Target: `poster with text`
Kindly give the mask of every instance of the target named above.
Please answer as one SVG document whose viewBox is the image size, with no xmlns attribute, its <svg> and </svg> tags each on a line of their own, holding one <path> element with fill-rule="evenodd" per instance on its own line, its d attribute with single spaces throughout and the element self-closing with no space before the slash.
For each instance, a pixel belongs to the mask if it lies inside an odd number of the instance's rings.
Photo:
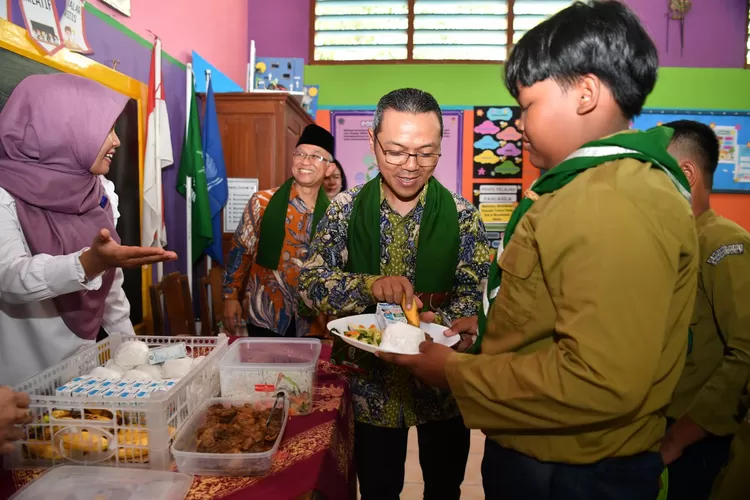
<svg viewBox="0 0 750 500">
<path fill-rule="evenodd" d="M 54 54 L 63 47 L 63 43 L 58 14 L 54 0 L 21 0 L 20 3 L 22 13 L 28 33 L 32 40 L 44 51 L 48 54 Z"/>
<path fill-rule="evenodd" d="M 368 131 L 372 124 L 374 111 L 331 111 L 331 131 L 335 138 L 336 159 L 341 163 L 350 188 L 364 183 L 374 178 L 379 172 L 376 159 L 370 148 Z M 435 178 L 451 191 L 461 193 L 461 170 L 463 123 L 463 111 L 443 111 L 444 130 L 441 148 L 442 155 L 434 172 Z"/>
<path fill-rule="evenodd" d="M 719 163 L 714 175 L 713 192 L 733 192 L 746 193 L 750 192 L 750 112 L 742 111 L 671 110 L 648 109 L 644 110 L 643 114 L 635 118 L 631 126 L 636 129 L 643 130 L 677 120 L 691 120 L 703 123 L 711 127 L 715 132 L 720 148 Z"/>
<path fill-rule="evenodd" d="M 0 0 L 0 18 L 7 20 L 10 20 L 10 12 L 11 14 L 10 1 L 12 0 Z"/>
<path fill-rule="evenodd" d="M 93 52 L 90 47 L 86 38 L 85 29 L 85 24 L 83 12 L 84 0 L 66 0 L 66 8 L 60 20 L 60 27 L 63 34 L 64 46 L 72 51 L 84 54 L 90 54 Z"/>
<path fill-rule="evenodd" d="M 499 247 L 506 227 L 512 213 L 522 197 L 522 184 L 480 183 L 474 182 L 472 192 L 473 204 L 479 209 L 481 218 L 485 225 L 487 236 L 491 246 L 496 251 Z"/>
<path fill-rule="evenodd" d="M 520 108 L 516 107 L 483 106 L 474 108 L 474 129 L 473 178 L 504 179 L 521 179 L 523 163 L 522 136 L 518 128 L 518 123 L 520 116 Z"/>
</svg>

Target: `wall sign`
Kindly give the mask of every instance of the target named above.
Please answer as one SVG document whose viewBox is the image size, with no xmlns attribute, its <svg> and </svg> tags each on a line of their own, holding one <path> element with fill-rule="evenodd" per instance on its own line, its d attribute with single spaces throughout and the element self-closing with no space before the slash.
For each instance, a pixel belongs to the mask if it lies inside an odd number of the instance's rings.
<svg viewBox="0 0 750 500">
<path fill-rule="evenodd" d="M 227 178 L 228 196 L 228 201 L 224 208 L 224 233 L 235 233 L 245 209 L 250 199 L 258 190 L 258 179 L 240 178 Z"/>
<path fill-rule="evenodd" d="M 20 0 L 20 6 L 28 33 L 31 39 L 45 52 L 50 55 L 55 53 L 63 47 L 63 40 L 59 22 L 58 21 L 59 17 L 54 0 Z"/>
<path fill-rule="evenodd" d="M 86 38 L 85 29 L 85 22 L 83 12 L 84 0 L 67 0 L 66 4 L 66 8 L 60 20 L 60 27 L 63 34 L 64 46 L 72 51 L 84 54 L 90 54 L 93 52 L 90 47 Z"/>
</svg>

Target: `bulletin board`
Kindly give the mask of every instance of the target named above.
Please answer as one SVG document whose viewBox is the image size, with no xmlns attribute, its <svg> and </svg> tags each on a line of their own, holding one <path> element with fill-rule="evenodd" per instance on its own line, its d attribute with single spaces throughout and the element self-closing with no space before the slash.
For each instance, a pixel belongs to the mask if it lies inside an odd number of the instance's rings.
<svg viewBox="0 0 750 500">
<path fill-rule="evenodd" d="M 719 164 L 714 176 L 713 191 L 719 193 L 741 193 L 750 194 L 750 112 L 730 111 L 678 110 L 648 109 L 633 121 L 632 127 L 643 130 L 676 120 L 691 120 L 704 123 L 712 127 L 718 136 L 720 144 L 720 155 Z"/>
<path fill-rule="evenodd" d="M 523 161 L 522 136 L 518 128 L 518 122 L 520 118 L 520 108 L 515 106 L 478 106 L 474 108 L 473 178 L 478 179 L 521 179 L 523 175 Z"/>
<path fill-rule="evenodd" d="M 348 186 L 353 187 L 364 183 L 374 178 L 378 173 L 377 161 L 370 148 L 368 131 L 372 126 L 374 110 L 364 111 L 332 111 L 330 120 L 332 133 L 335 139 L 336 158 L 341 164 L 347 179 Z M 442 110 L 444 129 L 441 150 L 442 155 L 433 176 L 451 191 L 461 193 L 462 184 L 463 111 Z"/>
</svg>

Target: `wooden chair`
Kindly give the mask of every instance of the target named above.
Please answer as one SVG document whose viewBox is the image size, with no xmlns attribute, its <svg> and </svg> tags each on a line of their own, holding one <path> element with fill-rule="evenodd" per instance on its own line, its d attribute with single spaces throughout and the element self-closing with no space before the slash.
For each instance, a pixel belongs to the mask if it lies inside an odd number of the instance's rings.
<svg viewBox="0 0 750 500">
<path fill-rule="evenodd" d="M 208 274 L 200 279 L 200 296 L 201 334 L 206 336 L 219 334 L 219 324 L 223 319 L 224 302 L 223 295 L 223 289 L 224 269 L 213 265 Z"/>
<path fill-rule="evenodd" d="M 171 336 L 184 335 L 196 335 L 195 317 L 193 311 L 191 294 L 187 276 L 174 272 L 163 277 L 160 283 L 149 287 L 150 298 L 154 324 L 154 335 L 166 335 L 165 326 L 165 311 Z"/>
</svg>

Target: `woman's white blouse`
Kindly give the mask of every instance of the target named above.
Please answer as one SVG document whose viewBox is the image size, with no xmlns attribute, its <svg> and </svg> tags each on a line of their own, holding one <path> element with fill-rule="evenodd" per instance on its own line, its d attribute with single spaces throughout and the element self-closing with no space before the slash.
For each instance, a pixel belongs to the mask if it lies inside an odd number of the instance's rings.
<svg viewBox="0 0 750 500">
<path fill-rule="evenodd" d="M 8 192 L 0 187 L 0 385 L 15 385 L 63 360 L 83 347 L 93 344 L 93 340 L 83 340 L 70 331 L 58 314 L 52 299 L 63 294 L 85 290 L 98 290 L 101 286 L 101 277 L 86 282 L 84 272 L 79 260 L 80 251 L 70 255 L 52 256 L 43 254 L 31 256 L 17 215 L 15 201 Z M 102 325 L 108 333 L 135 334 L 129 318 L 130 305 L 122 288 L 123 276 L 121 269 L 117 269 L 113 285 L 106 299 Z M 113 186 L 103 183 L 117 216 L 116 199 L 112 199 Z"/>
</svg>

